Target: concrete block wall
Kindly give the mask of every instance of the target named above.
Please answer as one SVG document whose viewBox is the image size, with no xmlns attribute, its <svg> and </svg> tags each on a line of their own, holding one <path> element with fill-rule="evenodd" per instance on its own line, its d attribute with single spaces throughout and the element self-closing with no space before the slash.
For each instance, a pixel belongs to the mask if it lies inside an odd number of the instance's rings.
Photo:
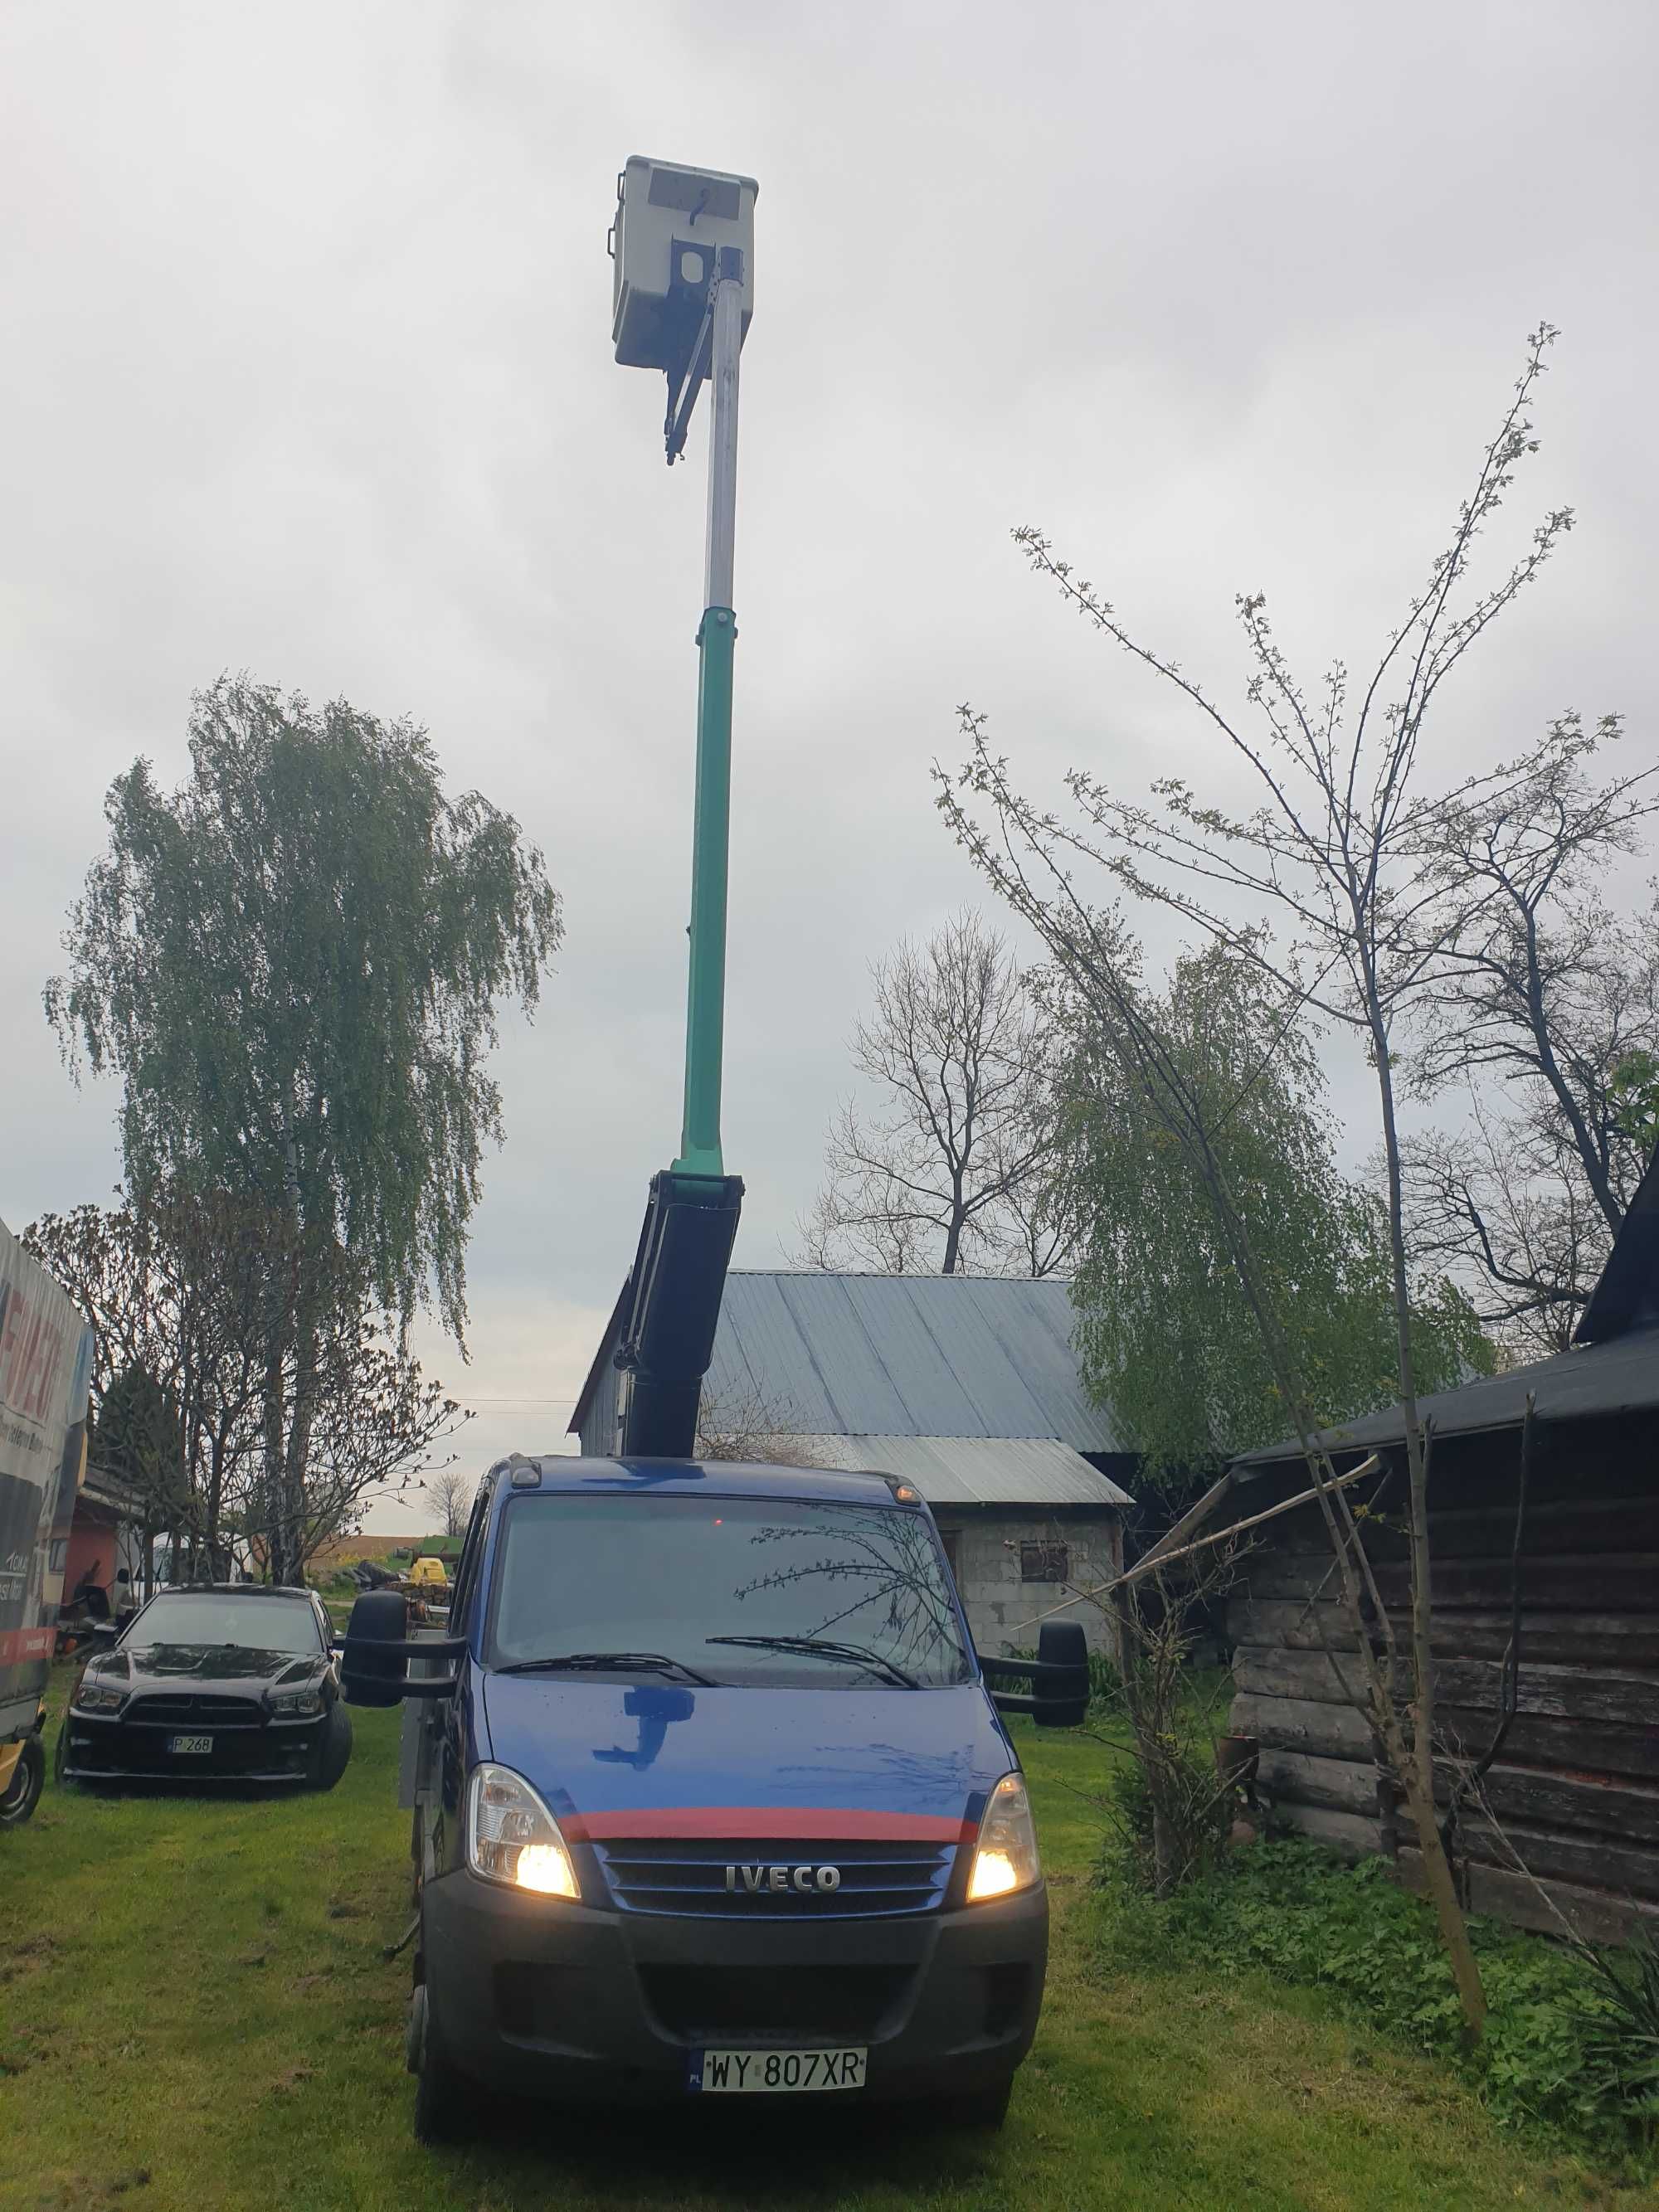
<svg viewBox="0 0 1659 2212">
<path fill-rule="evenodd" d="M 1066 1584 L 1022 1581 L 1020 1545 L 1028 1542 L 1065 1545 L 1069 1552 L 1070 1583 L 1087 1587 L 1109 1580 L 1121 1565 L 1121 1531 L 1115 1516 L 1060 1523 L 1050 1518 L 990 1516 L 953 1519 L 948 1509 L 936 1509 L 936 1518 L 956 1561 L 957 1585 L 978 1650 L 989 1657 L 1036 1647 L 1039 1628 L 1020 1626 L 1067 1597 Z M 1077 1620 L 1084 1625 L 1091 1648 L 1110 1651 L 1114 1643 L 1108 1617 L 1099 1605 L 1079 1599 L 1054 1618 Z"/>
</svg>

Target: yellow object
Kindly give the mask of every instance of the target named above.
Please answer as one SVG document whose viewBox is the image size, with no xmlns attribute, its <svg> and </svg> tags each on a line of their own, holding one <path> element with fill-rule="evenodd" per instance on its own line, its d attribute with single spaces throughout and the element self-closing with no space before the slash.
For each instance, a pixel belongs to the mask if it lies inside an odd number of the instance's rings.
<svg viewBox="0 0 1659 2212">
<path fill-rule="evenodd" d="M 11 1781 L 13 1774 L 21 1754 L 23 1746 L 21 1739 L 0 1746 L 0 1796 L 3 1794 Z"/>
<path fill-rule="evenodd" d="M 408 1580 L 412 1587 L 421 1589 L 434 1588 L 447 1590 L 448 1578 L 442 1561 L 435 1557 L 426 1556 L 416 1559 L 410 1568 Z"/>
</svg>

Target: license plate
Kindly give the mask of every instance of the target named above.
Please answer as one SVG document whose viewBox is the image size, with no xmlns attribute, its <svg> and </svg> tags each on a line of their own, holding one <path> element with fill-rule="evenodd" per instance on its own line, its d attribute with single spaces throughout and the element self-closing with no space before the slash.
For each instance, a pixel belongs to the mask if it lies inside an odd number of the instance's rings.
<svg viewBox="0 0 1659 2212">
<path fill-rule="evenodd" d="M 865 2086 L 867 2054 L 866 2047 L 803 2050 L 706 2049 L 693 2055 L 689 2073 L 689 2088 L 703 2094 L 792 2093 L 860 2089 Z"/>
<path fill-rule="evenodd" d="M 212 1735 L 174 1735 L 168 1739 L 167 1748 L 170 1755 L 210 1754 L 213 1747 Z"/>
</svg>

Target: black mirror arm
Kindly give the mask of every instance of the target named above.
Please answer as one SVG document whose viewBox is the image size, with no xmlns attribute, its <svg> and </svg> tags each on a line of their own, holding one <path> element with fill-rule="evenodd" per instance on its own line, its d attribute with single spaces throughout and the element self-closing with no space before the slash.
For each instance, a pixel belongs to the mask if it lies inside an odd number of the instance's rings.
<svg viewBox="0 0 1659 2212">
<path fill-rule="evenodd" d="M 349 1633 L 335 1646 L 344 1653 L 397 1658 L 453 1659 L 459 1656 L 468 1649 L 465 1638 L 429 1638 L 418 1639 L 384 1640 L 365 1637 L 352 1638 Z"/>
</svg>

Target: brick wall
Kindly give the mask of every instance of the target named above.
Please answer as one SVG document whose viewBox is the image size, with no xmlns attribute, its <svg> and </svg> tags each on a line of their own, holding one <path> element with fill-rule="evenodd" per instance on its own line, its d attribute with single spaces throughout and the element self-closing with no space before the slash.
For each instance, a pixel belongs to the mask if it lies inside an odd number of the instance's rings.
<svg viewBox="0 0 1659 2212">
<path fill-rule="evenodd" d="M 1066 1598 L 1068 1584 L 1086 1588 L 1104 1582 L 1121 1568 L 1121 1528 L 1115 1514 L 1060 1522 L 1051 1517 L 990 1515 L 952 1517 L 947 1507 L 935 1515 L 954 1565 L 959 1590 L 977 1648 L 990 1657 L 1036 1647 L 1039 1630 L 1020 1625 Z M 1113 1640 L 1107 1617 L 1098 1605 L 1079 1599 L 1057 1617 L 1082 1622 L 1091 1648 L 1110 1650 Z M 1067 1569 L 1067 1582 L 1023 1579 L 1022 1546 L 1043 1547 L 1051 1555 L 1038 1565 Z M 1063 1563 L 1051 1556 L 1059 1547 L 1067 1553 Z"/>
</svg>

